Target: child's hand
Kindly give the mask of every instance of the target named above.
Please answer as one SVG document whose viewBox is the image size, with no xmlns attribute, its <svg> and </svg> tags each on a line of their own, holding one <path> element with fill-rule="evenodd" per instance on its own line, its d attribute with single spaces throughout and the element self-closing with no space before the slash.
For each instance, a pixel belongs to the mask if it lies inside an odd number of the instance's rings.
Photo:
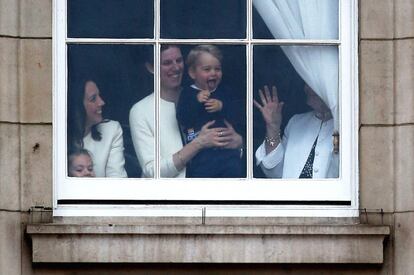
<svg viewBox="0 0 414 275">
<path fill-rule="evenodd" d="M 197 96 L 197 100 L 201 103 L 207 102 L 210 96 L 210 92 L 207 90 L 200 90 L 202 91 L 198 92 Z"/>
<path fill-rule="evenodd" d="M 211 113 L 221 111 L 223 107 L 223 102 L 217 99 L 208 99 L 205 103 L 204 105 L 207 112 Z"/>
</svg>

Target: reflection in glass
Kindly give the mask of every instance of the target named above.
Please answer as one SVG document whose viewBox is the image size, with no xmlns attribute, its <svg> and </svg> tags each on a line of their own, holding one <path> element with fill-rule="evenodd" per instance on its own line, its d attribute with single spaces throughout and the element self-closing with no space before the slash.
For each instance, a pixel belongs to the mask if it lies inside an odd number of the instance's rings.
<svg viewBox="0 0 414 275">
<path fill-rule="evenodd" d="M 336 46 L 254 46 L 254 83 L 256 106 L 254 116 L 254 147 L 256 151 L 256 164 L 262 169 L 255 169 L 254 177 L 285 178 L 337 178 L 339 171 L 339 154 L 334 152 L 334 145 L 333 134 L 339 130 L 338 111 L 338 50 Z M 272 68 L 272 70 L 263 70 L 263 68 Z"/>
<path fill-rule="evenodd" d="M 164 152 L 175 160 L 175 168 L 181 168 L 181 176 L 203 178 L 240 178 L 245 177 L 245 157 L 240 155 L 241 139 L 235 141 L 236 146 L 232 148 L 225 148 L 226 140 L 235 136 L 244 138 L 245 132 L 246 72 L 245 48 L 241 46 L 226 46 L 200 45 L 195 47 L 191 46 L 164 46 L 161 50 L 161 66 L 160 70 L 161 86 L 160 122 L 161 144 L 161 160 Z M 175 173 L 165 173 L 161 165 L 161 176 L 166 177 L 177 177 Z M 184 56 L 189 67 L 184 69 Z M 184 149 L 181 139 L 182 135 L 184 139 Z M 223 121 L 228 121 L 229 126 Z"/>
<path fill-rule="evenodd" d="M 253 34 L 254 38 L 271 39 L 271 38 L 284 39 L 338 39 L 338 33 L 339 1 L 333 0 L 253 0 L 254 7 L 253 20 Z"/>
<path fill-rule="evenodd" d="M 246 0 L 205 0 L 201 1 L 187 0 L 161 0 L 161 38 L 246 38 Z"/>
<path fill-rule="evenodd" d="M 153 0 L 90 0 L 86 1 L 82 0 L 70 0 L 68 3 L 68 37 L 77 38 L 153 38 Z"/>
<path fill-rule="evenodd" d="M 68 45 L 68 155 L 77 154 L 80 149 L 87 149 L 93 163 L 93 173 L 98 177 L 141 177 L 141 168 L 138 162 L 131 137 L 129 122 L 129 109 L 137 102 L 153 90 L 153 81 L 147 74 L 144 67 L 145 46 L 131 45 Z"/>
</svg>

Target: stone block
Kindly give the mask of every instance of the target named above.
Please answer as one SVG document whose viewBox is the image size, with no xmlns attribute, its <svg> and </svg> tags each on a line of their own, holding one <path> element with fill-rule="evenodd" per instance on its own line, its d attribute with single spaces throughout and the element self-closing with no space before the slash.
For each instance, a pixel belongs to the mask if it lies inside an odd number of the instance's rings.
<svg viewBox="0 0 414 275">
<path fill-rule="evenodd" d="M 146 226 L 124 225 L 71 225 L 40 224 L 36 225 L 28 225 L 26 230 L 33 242 L 33 262 L 38 263 L 68 262 L 73 263 L 207 263 L 350 263 L 383 263 L 383 241 L 390 234 L 389 227 L 352 225 L 346 226 L 306 226 L 302 225 L 292 226 L 210 226 L 206 225 L 192 226 L 188 225 Z"/>
<path fill-rule="evenodd" d="M 360 3 L 360 35 L 361 39 L 392 39 L 394 35 L 394 9 L 393 11 L 394 2 L 391 0 L 361 0 Z"/>
<path fill-rule="evenodd" d="M 19 1 L 13 0 L 0 0 L 0 35 L 11 36 L 18 36 L 19 32 Z"/>
<path fill-rule="evenodd" d="M 370 127 L 366 126 L 361 128 L 360 133 L 360 153 L 359 151 L 360 161 L 359 167 L 360 175 L 360 207 L 370 209 L 382 209 L 386 212 L 394 212 L 394 166 L 395 162 L 394 155 L 394 127 Z"/>
<path fill-rule="evenodd" d="M 401 211 L 414 210 L 414 162 L 414 142 L 413 144 L 414 136 L 414 125 L 408 125 L 406 126 L 401 126 L 395 127 L 396 136 L 395 157 L 395 174 L 396 180 L 395 189 L 396 195 L 395 197 L 396 211 Z"/>
<path fill-rule="evenodd" d="M 393 46 L 393 41 L 361 41 L 360 48 L 360 120 L 362 124 L 392 124 L 394 121 L 394 70 L 393 65 L 394 61 Z"/>
<path fill-rule="evenodd" d="M 13 38 L 8 38 L 0 37 L 0 107 L 0 121 L 18 122 L 19 118 L 19 101 L 18 78 L 18 40 Z"/>
<path fill-rule="evenodd" d="M 20 36 L 25 37 L 52 37 L 52 0 L 20 0 Z"/>
<path fill-rule="evenodd" d="M 413 212 L 409 213 L 399 213 L 395 214 L 395 233 L 394 240 L 395 238 L 394 253 L 394 270 L 393 274 L 412 274 L 414 267 L 414 213 Z"/>
<path fill-rule="evenodd" d="M 40 122 L 47 123 L 52 121 L 52 41 L 48 39 L 23 39 L 20 44 L 20 84 L 20 107 L 21 105 L 20 121 L 33 123 Z"/>
<path fill-rule="evenodd" d="M 414 39 L 395 40 L 395 62 L 396 66 L 395 73 L 395 92 L 396 108 L 395 106 L 396 123 L 414 123 L 414 80 L 413 76 L 414 68 Z"/>
<path fill-rule="evenodd" d="M 21 128 L 21 210 L 27 210 L 32 206 L 52 206 L 52 125 L 23 125 Z"/>
<path fill-rule="evenodd" d="M 19 160 L 20 146 L 20 136 L 19 125 L 13 124 L 8 124 L 0 123 L 0 199 L 0 209 L 16 210 L 20 210 L 20 164 Z"/>
<path fill-rule="evenodd" d="M 20 213 L 12 212 L 8 212 L 0 211 L 0 274 L 21 274 L 21 230 Z"/>
<path fill-rule="evenodd" d="M 414 37 L 414 2 L 411 0 L 395 0 L 395 38 L 401 38 Z"/>
</svg>

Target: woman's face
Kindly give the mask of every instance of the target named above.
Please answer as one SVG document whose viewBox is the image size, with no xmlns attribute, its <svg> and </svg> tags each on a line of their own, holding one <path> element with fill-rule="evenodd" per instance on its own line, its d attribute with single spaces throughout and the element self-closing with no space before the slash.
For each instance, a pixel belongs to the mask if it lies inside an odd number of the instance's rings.
<svg viewBox="0 0 414 275">
<path fill-rule="evenodd" d="M 93 166 L 92 161 L 89 155 L 84 154 L 80 154 L 73 157 L 71 164 L 69 168 L 69 176 L 74 177 L 94 177 L 95 175 L 93 170 Z"/>
<path fill-rule="evenodd" d="M 329 111 L 329 109 L 319 96 L 307 85 L 305 85 L 304 90 L 305 93 L 307 97 L 306 102 L 307 105 L 311 107 L 314 111 L 321 113 L 323 113 Z"/>
<path fill-rule="evenodd" d="M 177 89 L 181 87 L 181 84 L 184 67 L 184 63 L 180 48 L 175 47 L 171 47 L 161 52 L 160 78 L 161 84 L 161 88 L 170 90 L 171 89 Z"/>
<path fill-rule="evenodd" d="M 103 121 L 102 114 L 102 107 L 106 104 L 100 96 L 99 90 L 96 84 L 92 81 L 88 81 L 85 85 L 84 99 L 83 102 L 86 114 L 86 124 L 85 122 L 86 127 L 90 127 L 99 123 Z"/>
</svg>

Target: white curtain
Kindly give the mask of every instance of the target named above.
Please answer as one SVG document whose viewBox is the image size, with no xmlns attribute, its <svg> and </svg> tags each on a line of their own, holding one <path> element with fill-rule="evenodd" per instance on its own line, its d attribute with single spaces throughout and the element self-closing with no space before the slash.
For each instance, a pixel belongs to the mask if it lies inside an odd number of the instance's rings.
<svg viewBox="0 0 414 275">
<path fill-rule="evenodd" d="M 253 4 L 274 37 L 280 39 L 338 39 L 338 0 L 253 0 Z M 303 79 L 324 101 L 331 110 L 334 120 L 335 130 L 338 130 L 338 50 L 336 46 L 282 46 L 282 49 L 298 73 Z"/>
</svg>

